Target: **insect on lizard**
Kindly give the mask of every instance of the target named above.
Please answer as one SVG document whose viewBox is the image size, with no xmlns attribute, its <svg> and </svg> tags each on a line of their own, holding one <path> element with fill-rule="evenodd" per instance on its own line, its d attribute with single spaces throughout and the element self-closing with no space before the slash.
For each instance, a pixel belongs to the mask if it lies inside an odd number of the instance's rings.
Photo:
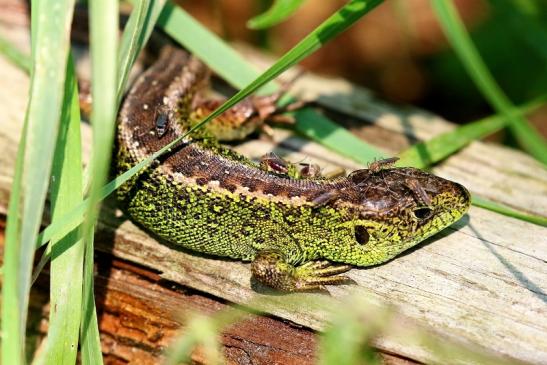
<svg viewBox="0 0 547 365">
<path fill-rule="evenodd" d="M 346 283 L 349 279 L 341 274 L 354 266 L 361 267 L 383 263 L 457 221 L 466 213 L 470 203 L 469 193 L 462 185 L 414 168 L 392 167 L 393 160 L 373 163 L 369 168 L 355 171 L 347 176 L 328 178 L 304 171 L 274 155 L 266 156 L 259 165 L 218 142 L 243 139 L 276 115 L 277 96 L 251 96 L 185 139 L 158 163 L 142 171 L 118 190 L 122 207 L 132 219 L 151 232 L 175 244 L 201 253 L 250 261 L 252 274 L 256 280 L 279 290 L 292 291 L 323 289 L 324 285 Z M 217 107 L 223 101 L 206 99 L 202 93 L 207 86 L 210 71 L 201 61 L 181 50 L 169 47 L 164 49 L 156 63 L 138 78 L 124 100 L 119 117 L 117 161 L 118 172 L 122 173 L 182 134 Z M 155 110 L 162 105 L 169 109 L 158 117 Z M 160 128 L 162 134 L 138 132 Z"/>
</svg>

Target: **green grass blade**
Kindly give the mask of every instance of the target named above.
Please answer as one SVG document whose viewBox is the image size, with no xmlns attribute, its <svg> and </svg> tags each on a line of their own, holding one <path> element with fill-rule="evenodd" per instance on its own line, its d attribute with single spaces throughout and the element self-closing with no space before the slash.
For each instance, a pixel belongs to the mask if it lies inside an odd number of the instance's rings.
<svg viewBox="0 0 547 365">
<path fill-rule="evenodd" d="M 85 213 L 88 209 L 90 200 L 86 199 L 71 211 L 60 218 L 51 222 L 38 236 L 37 240 L 36 249 L 47 243 L 51 240 L 53 236 L 60 236 L 68 234 L 71 231 L 79 226 L 82 222 Z M 103 190 L 110 190 L 112 184 L 107 184 Z M 106 198 L 109 194 L 103 195 L 102 194 L 102 199 Z M 114 189 L 118 187 L 117 185 Z"/>
<path fill-rule="evenodd" d="M 244 58 L 215 35 L 181 9 L 168 2 L 157 23 L 167 33 L 201 59 L 218 74 L 235 87 L 243 88 L 257 78 L 258 72 Z M 297 121 L 295 127 L 296 131 L 319 142 L 329 148 L 362 163 L 368 162 L 375 158 L 381 157 L 382 153 L 370 145 L 364 142 L 343 128 L 327 118 L 307 107 L 294 113 Z M 293 49 L 297 53 L 302 51 L 303 47 L 320 47 L 322 43 L 327 41 L 374 7 L 382 1 L 365 2 L 361 1 L 353 1 L 326 21 Z M 260 88 L 259 93 L 271 93 L 278 88 L 271 82 Z M 327 30 L 334 33 L 327 36 Z"/>
<path fill-rule="evenodd" d="M 50 303 L 51 309 L 47 339 L 46 364 L 72 364 L 76 362 L 81 314 L 83 261 L 84 247 L 83 242 L 78 236 L 78 231 L 74 230 L 71 234 L 52 238 L 51 247 L 52 258 L 50 272 Z M 52 180 L 50 198 L 52 206 L 52 220 L 57 218 L 68 212 L 83 200 L 82 185 L 82 173 L 79 100 L 77 84 L 72 58 L 70 58 L 67 70 L 61 123 L 52 170 Z"/>
<path fill-rule="evenodd" d="M 26 72 L 28 74 L 30 74 L 31 68 L 31 58 L 22 52 L 10 42 L 2 37 L 0 37 L 0 54 L 2 54 L 10 61 L 15 65 Z"/>
<path fill-rule="evenodd" d="M 263 29 L 271 27 L 282 22 L 295 13 L 302 4 L 304 0 L 276 0 L 268 10 L 261 14 L 251 19 L 247 23 L 247 27 L 258 30 L 259 29 Z"/>
<path fill-rule="evenodd" d="M 318 364 L 325 365 L 334 363 L 347 365 L 368 364 L 377 364 L 381 363 L 369 345 L 371 339 L 378 336 L 392 321 L 392 309 L 387 306 L 380 306 L 375 302 L 364 292 L 356 292 L 351 299 L 339 306 L 334 306 L 329 309 L 332 313 L 332 321 L 319 338 L 319 355 Z"/>
<path fill-rule="evenodd" d="M 19 286 L 17 280 L 19 267 L 19 263 L 20 248 L 18 244 L 20 235 L 21 223 L 20 219 L 22 178 L 24 157 L 26 146 L 26 140 L 28 125 L 28 114 L 26 115 L 22 131 L 22 136 L 18 147 L 16 164 L 10 199 L 8 208 L 7 223 L 5 233 L 5 240 L 2 273 L 2 311 L 2 338 L 0 351 L 2 358 L 2 363 L 22 363 L 24 357 L 23 350 L 19 344 L 18 339 L 24 335 L 17 320 L 19 304 L 17 293 Z"/>
<path fill-rule="evenodd" d="M 120 50 L 118 58 L 119 74 L 117 89 L 117 98 L 118 102 L 122 99 L 129 72 L 139 52 L 142 48 L 144 40 L 144 33 L 142 30 L 148 18 L 151 4 L 150 0 L 141 0 L 136 2 L 124 30 L 120 44 Z"/>
<path fill-rule="evenodd" d="M 505 205 L 474 195 L 472 195 L 472 204 L 476 206 L 490 210 L 495 212 L 501 214 L 518 219 L 539 225 L 547 227 L 547 217 L 540 216 L 523 213 Z"/>
<path fill-rule="evenodd" d="M 141 0 L 137 3 L 124 30 L 121 42 L 121 48 L 118 57 L 119 67 L 116 87 L 108 81 L 110 76 L 115 81 L 116 65 L 114 59 L 116 44 L 112 42 L 102 48 L 97 48 L 95 61 L 96 71 L 93 85 L 101 85 L 99 89 L 107 88 L 110 92 L 100 101 L 94 103 L 94 108 L 104 107 L 104 113 L 93 115 L 94 130 L 101 134 L 94 141 L 94 151 L 102 156 L 94 155 L 94 171 L 90 197 L 77 208 L 68 219 L 71 223 L 70 227 L 77 226 L 82 218 L 83 212 L 90 209 L 95 211 L 83 228 L 84 233 L 87 237 L 84 272 L 84 296 L 82 309 L 81 346 L 82 364 L 103 364 L 93 288 L 93 242 L 94 222 L 97 212 L 93 205 L 108 195 L 103 193 L 100 187 L 106 179 L 112 146 L 114 133 L 115 116 L 125 88 L 130 70 L 140 51 L 150 36 L 157 18 L 163 6 L 164 1 Z M 101 19 L 97 17 L 95 25 L 95 43 L 108 36 L 108 32 L 102 30 L 105 20 L 107 28 L 111 29 L 117 28 L 117 23 L 113 18 L 107 19 Z M 112 8 L 108 10 L 104 9 L 105 4 L 103 3 L 94 10 L 98 17 L 101 11 L 117 14 L 117 9 Z M 101 59 L 104 52 L 111 57 L 102 64 Z"/>
<path fill-rule="evenodd" d="M 2 298 L 3 333 L 2 346 L 2 363 L 9 364 L 23 363 L 24 342 L 32 267 L 36 240 L 44 206 L 61 112 L 66 67 L 69 45 L 69 35 L 73 9 L 73 1 L 63 0 L 52 6 L 45 2 L 38 2 L 33 8 L 34 27 L 33 31 L 35 47 L 30 96 L 27 112 L 28 124 L 22 176 L 22 186 L 20 192 L 15 186 L 13 191 L 22 193 L 23 197 L 19 234 L 13 235 L 13 229 L 6 238 L 6 247 L 16 246 L 17 263 L 4 273 L 4 282 L 17 283 L 15 288 L 10 284 L 4 287 Z M 10 222 L 16 222 L 18 213 Z M 6 297 L 8 302 L 16 305 L 6 305 Z M 19 200 L 21 196 L 15 196 L 14 200 Z"/>
<path fill-rule="evenodd" d="M 84 364 L 101 364 L 102 360 L 93 292 L 93 234 L 101 200 L 100 189 L 106 180 L 110 166 L 117 110 L 117 101 L 118 87 L 123 89 L 124 85 L 123 76 L 118 80 L 118 38 L 111 35 L 118 33 L 118 2 L 106 0 L 92 0 L 90 4 L 90 41 L 92 76 L 92 93 L 93 107 L 90 120 L 92 125 L 93 135 L 93 151 L 91 163 L 91 178 L 86 217 L 81 230 L 86 242 L 84 285 L 84 294 L 82 310 L 83 315 L 81 328 L 82 338 L 82 360 Z M 124 63 L 124 67 L 129 67 L 138 51 L 138 46 L 125 44 L 124 54 L 121 58 Z M 132 34 L 125 38 L 131 43 Z"/>
<path fill-rule="evenodd" d="M 93 258 L 94 256 L 94 234 L 93 229 L 90 229 L 87 236 L 84 237 L 85 241 L 85 254 L 84 265 L 83 288 L 82 310 L 81 333 L 81 360 L 83 365 L 102 365 L 103 363 L 95 303 L 93 278 L 94 272 Z"/>
<path fill-rule="evenodd" d="M 118 61 L 119 67 L 117 93 L 117 105 L 119 105 L 124 93 L 129 73 L 139 53 L 150 36 L 159 15 L 164 5 L 165 0 L 139 0 L 136 4 L 125 27 L 120 44 L 120 49 Z"/>
<path fill-rule="evenodd" d="M 24 335 L 17 319 L 18 314 L 17 310 L 20 306 L 17 294 L 18 290 L 18 284 L 17 280 L 19 267 L 20 246 L 18 245 L 21 227 L 22 180 L 23 176 L 24 160 L 28 130 L 29 115 L 27 110 L 23 124 L 20 141 L 18 147 L 14 174 L 8 207 L 5 237 L 2 273 L 2 294 L 1 299 L 3 308 L 12 308 L 12 310 L 2 310 L 1 314 L 0 363 L 12 362 L 16 364 L 23 363 L 24 359 L 24 350 L 21 346 L 19 339 Z M 32 51 L 34 52 L 35 36 L 37 25 L 36 17 L 31 18 Z M 38 5 L 34 1 L 30 6 L 35 14 Z"/>
<path fill-rule="evenodd" d="M 174 365 L 191 362 L 190 355 L 193 348 L 197 345 L 201 345 L 203 349 L 205 359 L 207 364 L 222 364 L 223 355 L 220 349 L 219 338 L 219 326 L 218 321 L 200 314 L 193 313 L 190 317 L 185 330 L 189 335 L 183 335 L 178 337 L 173 345 L 168 348 L 164 365 Z"/>
<path fill-rule="evenodd" d="M 513 112 L 514 108 L 511 102 L 499 87 L 490 73 L 472 42 L 468 33 L 467 33 L 454 5 L 451 0 L 431 0 L 431 3 L 444 30 L 446 35 L 470 76 L 484 96 L 495 110 L 506 117 L 508 122 L 508 126 L 518 142 L 523 148 L 540 161 L 547 164 L 547 144 L 543 138 L 538 134 L 525 118 Z"/>
<path fill-rule="evenodd" d="M 356 365 L 362 363 L 359 357 L 363 344 L 361 340 L 362 334 L 366 327 L 357 321 L 346 319 L 340 315 L 335 318 L 337 323 L 333 324 L 322 333 L 320 337 L 320 344 L 319 348 L 320 354 L 318 364 L 323 365 L 333 364 L 348 365 Z"/>
<path fill-rule="evenodd" d="M 442 134 L 424 142 L 420 142 L 410 147 L 399 154 L 400 160 L 396 162 L 398 166 L 412 166 L 418 168 L 426 168 L 448 157 L 461 149 L 471 142 L 485 137 L 505 127 L 507 118 L 503 115 L 494 115 L 456 128 L 452 131 Z M 545 103 L 547 97 L 542 97 L 523 106 L 515 110 L 515 112 L 524 115 L 536 109 Z"/>
<path fill-rule="evenodd" d="M 89 209 L 90 203 L 90 198 L 87 198 L 75 208 L 60 218 L 51 222 L 38 236 L 36 249 L 49 242 L 54 235 L 65 235 L 77 227 L 82 223 L 85 212 Z M 147 166 L 164 151 L 160 150 L 155 154 L 140 162 L 136 165 L 122 174 L 118 176 L 101 188 L 99 195 L 99 200 L 103 200 L 143 168 Z M 169 148 L 173 147 L 169 144 Z"/>
<path fill-rule="evenodd" d="M 340 365 L 380 365 L 383 363 L 375 352 L 368 344 L 370 340 L 367 335 L 368 328 L 356 318 L 345 318 L 348 317 L 338 314 L 335 318 L 336 323 L 327 328 L 324 333 L 321 333 L 319 350 L 320 352 L 318 364 L 323 365 L 335 364 Z"/>
<path fill-rule="evenodd" d="M 346 129 L 337 124 L 310 108 L 303 108 L 294 112 L 294 116 L 298 122 L 295 126 L 295 130 L 309 138 L 319 141 L 330 149 L 355 161 L 365 164 L 376 159 L 387 157 L 383 153 L 373 146 L 366 143 Z"/>
<path fill-rule="evenodd" d="M 250 66 L 246 60 L 215 34 L 211 32 L 190 15 L 170 1 L 167 1 L 158 20 L 158 26 L 162 29 L 175 40 L 186 47 L 190 51 L 202 60 L 212 69 L 227 82 L 237 88 L 242 88 L 253 81 L 258 77 L 259 73 L 254 67 Z M 277 88 L 273 82 L 262 88 L 261 93 L 273 93 Z"/>
<path fill-rule="evenodd" d="M 118 32 L 118 3 L 107 0 L 92 0 L 90 4 L 90 38 L 92 78 L 92 93 L 93 107 L 90 120 L 92 125 L 93 135 L 93 142 L 91 166 L 90 202 L 83 229 L 85 234 L 93 227 L 98 215 L 99 190 L 106 180 L 110 166 L 111 154 L 114 137 L 117 108 L 117 88 L 119 84 L 117 76 L 117 61 L 118 43 L 117 38 L 112 36 Z"/>
</svg>

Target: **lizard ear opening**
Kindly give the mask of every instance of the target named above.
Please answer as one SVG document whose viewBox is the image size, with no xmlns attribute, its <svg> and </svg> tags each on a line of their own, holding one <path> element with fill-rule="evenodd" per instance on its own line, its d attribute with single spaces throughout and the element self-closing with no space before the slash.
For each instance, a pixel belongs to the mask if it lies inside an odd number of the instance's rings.
<svg viewBox="0 0 547 365">
<path fill-rule="evenodd" d="M 368 232 L 364 226 L 358 225 L 359 226 L 355 226 L 355 239 L 360 245 L 364 245 L 368 243 L 370 236 Z"/>
<path fill-rule="evenodd" d="M 417 219 L 422 220 L 430 217 L 432 213 L 432 211 L 430 208 L 426 207 L 422 207 L 415 209 L 413 212 L 413 214 Z"/>
</svg>

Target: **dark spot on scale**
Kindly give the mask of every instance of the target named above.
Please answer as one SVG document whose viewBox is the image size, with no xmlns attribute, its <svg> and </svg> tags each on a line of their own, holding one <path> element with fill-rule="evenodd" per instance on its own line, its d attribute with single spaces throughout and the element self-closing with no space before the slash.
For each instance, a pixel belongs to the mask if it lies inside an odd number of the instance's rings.
<svg viewBox="0 0 547 365">
<path fill-rule="evenodd" d="M 302 195 L 302 192 L 298 189 L 292 189 L 288 191 L 288 196 L 289 198 L 298 197 Z"/>
<path fill-rule="evenodd" d="M 277 191 L 277 190 L 275 186 L 270 186 L 266 185 L 262 190 L 263 194 L 268 195 L 268 194 L 275 195 L 285 195 L 281 193 L 283 192 Z"/>
<path fill-rule="evenodd" d="M 233 184 L 229 184 L 230 183 L 226 184 L 222 184 L 222 187 L 227 190 L 233 193 L 236 191 L 237 187 L 237 186 Z"/>
<path fill-rule="evenodd" d="M 257 182 L 252 179 L 248 178 L 243 178 L 241 181 L 241 186 L 244 186 L 248 188 L 250 192 L 255 192 L 257 189 Z"/>
<path fill-rule="evenodd" d="M 367 244 L 370 238 L 370 236 L 368 232 L 364 226 L 356 226 L 355 229 L 355 238 L 357 242 L 361 245 L 363 245 Z"/>
<path fill-rule="evenodd" d="M 196 183 L 199 185 L 206 185 L 208 183 L 208 179 L 203 177 L 201 177 L 196 179 Z"/>
</svg>

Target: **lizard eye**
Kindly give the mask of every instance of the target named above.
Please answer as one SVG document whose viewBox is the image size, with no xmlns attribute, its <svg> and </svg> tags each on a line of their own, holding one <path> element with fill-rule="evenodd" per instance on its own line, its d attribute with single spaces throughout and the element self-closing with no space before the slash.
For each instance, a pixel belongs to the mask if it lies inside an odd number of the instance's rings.
<svg viewBox="0 0 547 365">
<path fill-rule="evenodd" d="M 370 236 L 368 232 L 364 226 L 356 226 L 355 229 L 355 239 L 359 244 L 364 245 L 369 241 Z"/>
<path fill-rule="evenodd" d="M 413 213 L 414 217 L 420 220 L 426 219 L 430 217 L 432 213 L 432 209 L 431 209 L 427 207 L 421 207 L 414 210 L 413 209 Z"/>
</svg>

